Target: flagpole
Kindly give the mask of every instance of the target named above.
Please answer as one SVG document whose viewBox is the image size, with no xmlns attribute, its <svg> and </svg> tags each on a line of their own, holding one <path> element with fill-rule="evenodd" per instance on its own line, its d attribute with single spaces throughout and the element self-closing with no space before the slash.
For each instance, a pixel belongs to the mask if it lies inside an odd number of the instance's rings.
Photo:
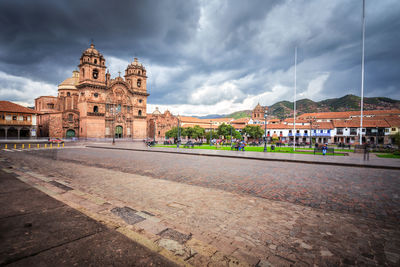
<svg viewBox="0 0 400 267">
<path fill-rule="evenodd" d="M 294 131 L 293 134 L 294 138 L 293 147 L 293 151 L 295 151 L 296 147 L 296 112 L 296 92 L 297 72 L 297 45 L 295 48 L 295 66 L 294 73 L 295 71 L 294 80 L 294 112 L 293 116 L 294 120 L 293 124 L 294 128 L 293 127 Z"/>
<path fill-rule="evenodd" d="M 362 20 L 362 58 L 361 77 L 361 109 L 360 128 L 360 141 L 359 139 L 360 145 L 362 145 L 362 139 L 363 119 L 363 107 L 364 87 L 364 61 L 365 41 L 365 0 L 363 0 Z"/>
</svg>

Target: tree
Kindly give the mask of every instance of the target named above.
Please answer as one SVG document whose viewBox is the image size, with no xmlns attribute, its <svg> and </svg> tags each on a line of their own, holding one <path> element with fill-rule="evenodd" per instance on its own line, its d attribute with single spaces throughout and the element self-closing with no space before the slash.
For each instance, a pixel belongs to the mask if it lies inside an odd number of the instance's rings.
<svg viewBox="0 0 400 267">
<path fill-rule="evenodd" d="M 239 139 L 241 138 L 241 134 L 237 131 L 236 131 L 232 125 L 228 125 L 224 123 L 218 126 L 217 132 L 219 136 L 223 136 L 228 139 L 230 139 L 230 136 L 232 132 L 232 137 L 235 138 Z"/>
<path fill-rule="evenodd" d="M 244 129 L 243 127 L 242 134 L 246 134 L 248 136 L 252 138 L 257 138 L 255 139 L 261 138 L 264 134 L 264 130 L 262 130 L 260 126 L 250 125 L 246 125 Z"/>
<path fill-rule="evenodd" d="M 391 137 L 393 144 L 397 145 L 400 150 L 400 132 L 399 132 L 395 134 L 390 135 L 392 136 Z"/>
<path fill-rule="evenodd" d="M 218 133 L 216 131 L 212 130 L 211 133 L 211 137 L 212 139 L 217 138 L 219 137 Z M 210 132 L 206 133 L 205 132 L 206 139 L 207 137 L 207 142 L 210 142 Z"/>
<path fill-rule="evenodd" d="M 205 129 L 197 125 L 196 124 L 193 128 L 193 130 L 192 137 L 196 139 L 201 138 L 203 138 L 205 134 Z"/>
<path fill-rule="evenodd" d="M 165 133 L 165 137 L 168 138 L 177 138 L 178 136 L 178 127 L 173 127 L 173 128 Z M 182 136 L 186 136 L 184 132 L 184 128 L 180 127 L 180 134 L 181 138 Z"/>
</svg>

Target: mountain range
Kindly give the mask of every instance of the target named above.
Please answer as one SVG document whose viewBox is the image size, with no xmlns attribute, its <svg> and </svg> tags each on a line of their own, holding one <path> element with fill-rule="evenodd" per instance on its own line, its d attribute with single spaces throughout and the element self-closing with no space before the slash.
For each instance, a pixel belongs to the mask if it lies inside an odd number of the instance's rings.
<svg viewBox="0 0 400 267">
<path fill-rule="evenodd" d="M 304 113 L 325 112 L 355 111 L 360 109 L 361 98 L 357 96 L 349 94 L 339 98 L 328 99 L 316 102 L 309 99 L 303 99 L 296 101 L 296 114 L 300 115 Z M 364 110 L 377 110 L 400 109 L 400 101 L 385 97 L 364 97 Z M 293 102 L 287 101 L 280 101 L 268 107 L 269 118 L 273 118 L 284 119 L 293 116 L 294 105 Z M 231 117 L 236 119 L 246 117 L 251 117 L 252 110 L 242 110 L 229 114 L 214 114 L 201 117 L 197 117 L 207 119 L 212 118 Z"/>
</svg>

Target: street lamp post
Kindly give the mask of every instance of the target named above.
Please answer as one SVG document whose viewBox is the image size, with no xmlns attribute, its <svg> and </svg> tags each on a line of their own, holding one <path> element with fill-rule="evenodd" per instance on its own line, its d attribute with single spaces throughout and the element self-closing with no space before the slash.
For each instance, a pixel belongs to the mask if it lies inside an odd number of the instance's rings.
<svg viewBox="0 0 400 267">
<path fill-rule="evenodd" d="M 212 121 L 210 121 L 210 143 L 209 141 L 210 145 L 211 146 L 212 132 Z"/>
<path fill-rule="evenodd" d="M 264 127 L 265 125 L 264 130 L 265 130 L 264 137 L 264 152 L 267 152 L 267 111 L 265 108 L 264 115 Z"/>
<path fill-rule="evenodd" d="M 180 140 L 180 120 L 178 115 L 178 122 L 177 137 L 177 148 L 179 148 Z"/>
<path fill-rule="evenodd" d="M 156 122 L 154 118 L 154 138 L 153 139 L 155 140 L 153 140 L 155 144 L 156 140 Z"/>
<path fill-rule="evenodd" d="M 230 144 L 232 147 L 232 128 L 233 128 L 230 124 L 230 138 L 231 136 L 230 140 Z"/>
<path fill-rule="evenodd" d="M 312 119 L 310 119 L 310 130 L 309 137 L 310 139 L 309 148 L 312 148 Z"/>
<path fill-rule="evenodd" d="M 113 136 L 112 145 L 115 145 L 115 118 L 116 110 L 113 109 L 115 109 L 114 104 L 111 108 L 111 112 L 113 119 Z"/>
</svg>

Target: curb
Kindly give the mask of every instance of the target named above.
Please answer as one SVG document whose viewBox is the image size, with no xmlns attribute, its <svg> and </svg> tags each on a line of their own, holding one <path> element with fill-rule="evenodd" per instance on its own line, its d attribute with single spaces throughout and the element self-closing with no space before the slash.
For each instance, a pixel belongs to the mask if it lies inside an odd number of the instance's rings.
<svg viewBox="0 0 400 267">
<path fill-rule="evenodd" d="M 250 160 L 269 161 L 287 162 L 309 164 L 329 165 L 334 166 L 357 167 L 366 168 L 381 169 L 400 170 L 400 165 L 399 167 L 395 166 L 371 165 L 351 163 L 327 162 L 315 161 L 311 161 L 291 159 L 262 158 L 249 156 L 238 156 L 211 154 L 193 153 L 178 151 L 172 151 L 152 150 L 144 149 L 126 148 L 110 147 L 94 146 L 88 145 L 85 147 L 90 148 L 108 149 L 117 150 L 136 151 L 143 152 L 163 153 L 172 154 L 179 154 L 199 156 L 218 157 L 225 158 L 246 159 Z"/>
</svg>

